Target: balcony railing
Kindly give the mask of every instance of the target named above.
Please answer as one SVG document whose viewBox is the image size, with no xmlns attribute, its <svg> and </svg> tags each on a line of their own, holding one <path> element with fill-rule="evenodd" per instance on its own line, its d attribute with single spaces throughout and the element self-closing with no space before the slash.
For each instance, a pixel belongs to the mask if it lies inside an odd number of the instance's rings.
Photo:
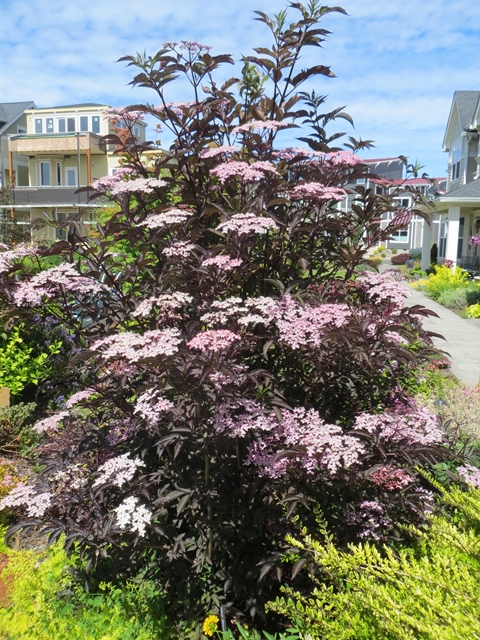
<svg viewBox="0 0 480 640">
<path fill-rule="evenodd" d="M 87 132 L 82 133 L 50 134 L 21 134 L 9 137 L 9 151 L 16 153 L 31 156 L 38 154 L 52 153 L 75 154 L 85 155 L 88 151 L 93 154 L 104 154 L 106 149 L 101 136 Z"/>
<path fill-rule="evenodd" d="M 89 204 L 88 200 L 89 193 L 84 191 L 76 193 L 78 187 L 41 187 L 29 186 L 27 187 L 16 187 L 12 189 L 10 202 L 12 206 L 16 207 L 37 206 L 77 206 L 94 205 L 98 207 L 99 203 L 96 199 Z"/>
</svg>

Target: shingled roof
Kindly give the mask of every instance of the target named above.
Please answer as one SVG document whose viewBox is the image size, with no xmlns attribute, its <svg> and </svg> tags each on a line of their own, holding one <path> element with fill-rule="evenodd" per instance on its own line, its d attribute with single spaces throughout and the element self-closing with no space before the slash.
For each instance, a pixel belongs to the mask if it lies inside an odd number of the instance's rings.
<svg viewBox="0 0 480 640">
<path fill-rule="evenodd" d="M 456 101 L 460 122 L 462 130 L 465 130 L 471 123 L 475 113 L 476 108 L 480 98 L 480 91 L 456 91 L 454 95 L 454 101 Z"/>
<path fill-rule="evenodd" d="M 10 123 L 15 121 L 26 109 L 32 108 L 36 107 L 35 106 L 32 100 L 27 102 L 20 102 L 4 103 L 0 103 L 0 135 L 3 129 L 10 125 Z"/>
</svg>

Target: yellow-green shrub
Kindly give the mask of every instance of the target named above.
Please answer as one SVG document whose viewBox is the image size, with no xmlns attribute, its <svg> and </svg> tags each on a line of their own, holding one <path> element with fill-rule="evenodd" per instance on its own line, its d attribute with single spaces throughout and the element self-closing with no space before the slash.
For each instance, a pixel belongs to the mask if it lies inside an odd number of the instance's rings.
<svg viewBox="0 0 480 640">
<path fill-rule="evenodd" d="M 128 582 L 119 589 L 106 584 L 100 585 L 99 593 L 89 594 L 82 591 L 80 587 L 74 585 L 68 571 L 71 563 L 59 543 L 43 553 L 25 550 L 17 552 L 0 546 L 0 553 L 7 553 L 9 557 L 8 565 L 1 574 L 5 581 L 12 586 L 9 596 L 11 604 L 6 608 L 0 608 L 0 640 L 151 640 L 155 638 L 167 638 L 162 615 L 154 612 L 155 593 L 151 582 L 138 583 Z M 58 597 L 62 591 L 65 597 Z"/>
<path fill-rule="evenodd" d="M 290 544 L 306 558 L 314 569 L 310 574 L 315 586 L 311 593 L 306 596 L 287 588 L 283 589 L 285 596 L 270 604 L 270 608 L 292 620 L 295 626 L 315 639 L 330 640 L 401 640 L 409 638 L 419 640 L 455 640 L 480 637 L 480 490 L 465 491 L 455 487 L 444 493 L 444 502 L 454 509 L 455 519 L 439 516 L 432 518 L 430 528 L 420 534 L 416 548 L 397 551 L 391 548 L 378 549 L 368 544 L 351 545 L 347 551 L 340 551 L 324 528 L 319 539 L 315 539 L 304 530 L 299 538 L 289 537 Z"/>
<path fill-rule="evenodd" d="M 435 266 L 435 273 L 430 275 L 425 279 L 421 281 L 421 285 L 425 288 L 426 293 L 433 299 L 437 301 L 441 294 L 450 289 L 454 289 L 469 286 L 468 275 L 466 272 L 459 267 L 455 267 L 455 269 L 443 265 L 441 266 Z"/>
<path fill-rule="evenodd" d="M 475 318 L 480 318 L 480 303 L 476 303 L 476 304 L 468 306 L 466 310 L 466 314 L 468 317 Z"/>
</svg>

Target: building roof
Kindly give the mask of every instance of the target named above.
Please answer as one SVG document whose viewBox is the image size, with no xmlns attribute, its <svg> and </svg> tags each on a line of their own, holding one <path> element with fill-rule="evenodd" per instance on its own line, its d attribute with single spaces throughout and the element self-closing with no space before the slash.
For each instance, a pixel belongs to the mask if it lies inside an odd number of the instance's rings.
<svg viewBox="0 0 480 640">
<path fill-rule="evenodd" d="M 439 183 L 447 180 L 447 177 L 436 177 L 429 179 L 423 178 L 421 177 L 419 178 L 396 179 L 391 181 L 394 184 L 422 185 L 432 184 L 432 180 L 433 180 Z"/>
<path fill-rule="evenodd" d="M 443 199 L 448 198 L 453 200 L 461 198 L 478 198 L 480 207 L 480 180 L 473 180 L 464 185 L 454 189 L 448 191 L 443 197 Z"/>
<path fill-rule="evenodd" d="M 454 101 L 456 101 L 460 123 L 462 130 L 467 129 L 471 123 L 480 98 L 480 91 L 456 91 L 454 94 Z"/>
<path fill-rule="evenodd" d="M 466 206 L 476 208 L 480 208 L 480 180 L 475 180 L 445 193 L 434 199 L 437 212 L 444 211 L 448 211 L 449 206 L 457 204 L 460 206 Z"/>
<path fill-rule="evenodd" d="M 25 110 L 31 108 L 35 106 L 32 100 L 28 102 L 22 102 L 0 103 L 0 132 L 19 117 L 20 117 Z"/>
<path fill-rule="evenodd" d="M 373 159 L 362 159 L 362 162 L 366 164 L 372 164 L 383 163 L 387 162 L 398 161 L 402 162 L 402 160 L 398 156 L 396 157 L 381 158 Z"/>
<path fill-rule="evenodd" d="M 90 108 L 103 107 L 107 107 L 106 103 L 77 103 L 79 104 L 65 105 L 59 105 L 48 107 L 39 107 L 38 110 L 44 110 L 67 109 Z"/>
</svg>

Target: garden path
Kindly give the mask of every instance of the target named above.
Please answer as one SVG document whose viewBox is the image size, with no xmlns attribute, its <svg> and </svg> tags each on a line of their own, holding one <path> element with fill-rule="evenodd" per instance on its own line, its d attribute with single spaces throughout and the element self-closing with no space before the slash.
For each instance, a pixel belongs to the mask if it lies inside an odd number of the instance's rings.
<svg viewBox="0 0 480 640">
<path fill-rule="evenodd" d="M 464 319 L 452 311 L 435 302 L 420 292 L 409 287 L 405 282 L 404 284 L 411 292 L 405 303 L 410 306 L 419 304 L 435 312 L 438 317 L 428 317 L 423 319 L 423 325 L 426 330 L 438 333 L 444 336 L 445 340 L 434 339 L 434 345 L 446 352 L 452 363 L 450 370 L 457 379 L 467 387 L 475 387 L 480 385 L 480 319 Z"/>
</svg>

